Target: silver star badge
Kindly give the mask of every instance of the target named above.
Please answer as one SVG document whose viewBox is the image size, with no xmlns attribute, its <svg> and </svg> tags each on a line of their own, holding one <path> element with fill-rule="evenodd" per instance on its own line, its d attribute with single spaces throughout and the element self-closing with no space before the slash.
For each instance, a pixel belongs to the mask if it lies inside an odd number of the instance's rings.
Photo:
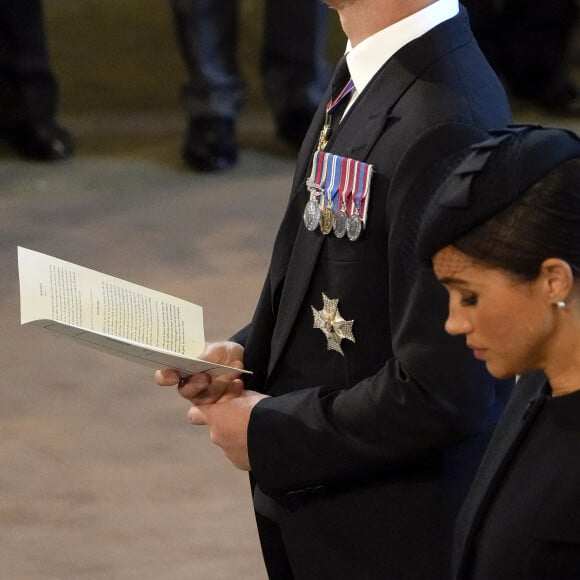
<svg viewBox="0 0 580 580">
<path fill-rule="evenodd" d="M 314 318 L 313 328 L 321 330 L 327 339 L 327 350 L 333 350 L 344 356 L 341 346 L 341 341 L 345 339 L 356 343 L 352 330 L 354 322 L 353 320 L 347 321 L 341 315 L 338 309 L 338 299 L 330 299 L 322 292 L 323 306 L 323 310 L 317 310 L 311 305 Z"/>
</svg>

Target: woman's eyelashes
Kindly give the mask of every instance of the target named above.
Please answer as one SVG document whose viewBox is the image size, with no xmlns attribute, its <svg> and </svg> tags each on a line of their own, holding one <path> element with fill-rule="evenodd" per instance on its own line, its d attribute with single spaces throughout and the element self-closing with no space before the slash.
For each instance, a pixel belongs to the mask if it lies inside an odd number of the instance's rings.
<svg viewBox="0 0 580 580">
<path fill-rule="evenodd" d="M 461 298 L 461 305 L 464 306 L 475 306 L 477 303 L 478 298 L 476 294 L 469 294 L 467 295 L 463 295 Z"/>
</svg>

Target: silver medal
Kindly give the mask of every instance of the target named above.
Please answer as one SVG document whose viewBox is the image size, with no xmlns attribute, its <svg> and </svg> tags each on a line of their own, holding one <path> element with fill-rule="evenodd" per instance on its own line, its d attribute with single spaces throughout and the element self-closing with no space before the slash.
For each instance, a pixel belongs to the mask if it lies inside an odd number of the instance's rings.
<svg viewBox="0 0 580 580">
<path fill-rule="evenodd" d="M 359 215 L 355 213 L 347 218 L 346 231 L 347 236 L 350 241 L 356 241 L 359 237 L 361 233 L 362 229 L 362 221 Z"/>
<path fill-rule="evenodd" d="M 304 211 L 303 218 L 305 226 L 309 231 L 313 231 L 317 229 L 319 223 L 321 211 L 319 203 L 315 200 L 311 199 L 306 205 Z"/>
<path fill-rule="evenodd" d="M 333 228 L 335 236 L 338 238 L 343 238 L 347 230 L 347 216 L 345 212 L 341 210 L 337 212 L 334 216 Z"/>
</svg>

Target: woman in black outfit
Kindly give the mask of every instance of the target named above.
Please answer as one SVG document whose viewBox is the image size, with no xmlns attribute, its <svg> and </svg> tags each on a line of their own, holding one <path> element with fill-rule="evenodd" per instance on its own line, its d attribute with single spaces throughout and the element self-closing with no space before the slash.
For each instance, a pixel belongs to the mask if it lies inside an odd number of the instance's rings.
<svg viewBox="0 0 580 580">
<path fill-rule="evenodd" d="M 521 126 L 493 133 L 490 139 L 472 148 L 455 167 L 424 214 L 419 240 L 419 255 L 430 263 L 449 295 L 449 314 L 444 326 L 451 335 L 464 336 L 475 357 L 483 361 L 492 375 L 502 378 L 522 374 L 482 462 L 457 522 L 454 552 L 454 578 L 464 580 L 580 579 L 580 138 L 566 130 Z"/>
</svg>

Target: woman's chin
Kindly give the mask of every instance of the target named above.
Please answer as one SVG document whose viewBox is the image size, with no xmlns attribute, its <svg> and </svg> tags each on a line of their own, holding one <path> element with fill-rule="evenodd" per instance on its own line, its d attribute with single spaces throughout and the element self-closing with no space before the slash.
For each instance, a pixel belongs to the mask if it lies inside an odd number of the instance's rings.
<svg viewBox="0 0 580 580">
<path fill-rule="evenodd" d="M 486 367 L 489 373 L 493 376 L 499 379 L 507 379 L 516 376 L 517 374 L 521 374 L 521 371 L 518 371 L 503 364 L 499 364 L 496 362 L 486 361 Z"/>
</svg>

